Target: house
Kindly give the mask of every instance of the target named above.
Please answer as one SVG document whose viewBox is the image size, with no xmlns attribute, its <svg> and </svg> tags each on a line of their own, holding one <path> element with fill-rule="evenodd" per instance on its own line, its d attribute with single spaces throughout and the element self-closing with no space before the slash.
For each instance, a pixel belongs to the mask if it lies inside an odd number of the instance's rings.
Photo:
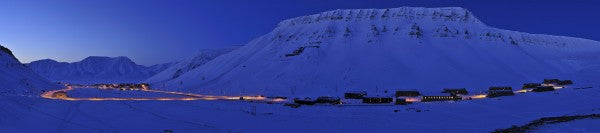
<svg viewBox="0 0 600 133">
<path fill-rule="evenodd" d="M 393 102 L 393 98 L 387 97 L 364 97 L 363 99 L 363 103 L 370 104 L 376 104 L 385 103 L 389 103 Z"/>
<path fill-rule="evenodd" d="M 541 86 L 541 84 L 539 83 L 527 83 L 523 84 L 522 90 L 523 89 L 528 89 L 535 88 L 539 86 Z"/>
<path fill-rule="evenodd" d="M 344 98 L 349 99 L 361 99 L 368 94 L 366 93 L 368 92 L 362 91 L 350 91 L 352 92 L 347 92 L 344 94 Z"/>
<path fill-rule="evenodd" d="M 313 105 L 317 102 L 309 98 L 302 99 L 296 98 L 295 100 L 294 98 L 294 103 L 302 105 Z"/>
<path fill-rule="evenodd" d="M 396 93 L 396 97 L 414 97 L 419 96 L 421 95 L 419 91 L 415 90 L 397 90 Z"/>
<path fill-rule="evenodd" d="M 489 91 L 497 91 L 501 90 L 506 91 L 512 91 L 512 87 L 508 86 L 491 86 L 493 87 L 489 87 Z"/>
<path fill-rule="evenodd" d="M 66 92 L 64 91 L 58 91 L 54 93 L 53 92 L 53 97 L 55 98 L 64 99 L 62 98 L 67 98 L 68 97 Z"/>
<path fill-rule="evenodd" d="M 453 95 L 462 94 L 464 95 L 468 94 L 468 90 L 467 92 L 466 88 L 446 88 L 441 92 L 444 93 L 449 93 Z"/>
<path fill-rule="evenodd" d="M 421 100 L 423 102 L 440 101 L 455 101 L 460 100 L 463 98 L 459 96 L 423 96 Z"/>
<path fill-rule="evenodd" d="M 531 91 L 536 92 L 542 92 L 549 91 L 553 91 L 555 90 L 553 86 L 540 86 L 535 88 Z"/>
<path fill-rule="evenodd" d="M 315 102 L 316 103 L 322 103 L 337 104 L 342 104 L 342 103 L 340 99 L 341 98 L 327 97 L 318 97 Z"/>
<path fill-rule="evenodd" d="M 397 98 L 395 102 L 396 105 L 406 105 L 410 102 L 405 101 L 407 100 L 403 98 Z"/>
<path fill-rule="evenodd" d="M 546 84 L 554 84 L 560 82 L 560 80 L 558 79 L 544 79 L 543 83 Z"/>
<path fill-rule="evenodd" d="M 491 98 L 503 96 L 510 96 L 515 95 L 513 91 L 511 90 L 492 90 L 490 91 L 489 91 L 487 95 L 486 96 L 486 97 Z"/>
<path fill-rule="evenodd" d="M 557 83 L 559 85 L 569 85 L 574 83 L 570 80 L 562 80 Z"/>
</svg>

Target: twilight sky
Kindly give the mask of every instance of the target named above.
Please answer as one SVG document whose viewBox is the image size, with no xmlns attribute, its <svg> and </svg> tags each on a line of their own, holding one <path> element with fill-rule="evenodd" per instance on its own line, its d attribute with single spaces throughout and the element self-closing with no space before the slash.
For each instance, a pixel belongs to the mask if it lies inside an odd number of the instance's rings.
<svg viewBox="0 0 600 133">
<path fill-rule="evenodd" d="M 596 14 L 600 12 L 600 3 L 592 0 L 474 0 L 1 0 L 0 5 L 0 44 L 10 48 L 21 61 L 25 63 L 41 59 L 53 59 L 66 62 L 78 61 L 88 56 L 128 56 L 139 64 L 148 65 L 175 61 L 191 55 L 201 49 L 218 48 L 238 44 L 244 44 L 256 37 L 270 32 L 278 22 L 285 19 L 337 9 L 380 8 L 389 8 L 405 6 L 430 7 L 464 7 L 471 11 L 486 24 L 497 28 L 534 33 L 569 36 L 600 40 L 600 17 Z"/>
</svg>

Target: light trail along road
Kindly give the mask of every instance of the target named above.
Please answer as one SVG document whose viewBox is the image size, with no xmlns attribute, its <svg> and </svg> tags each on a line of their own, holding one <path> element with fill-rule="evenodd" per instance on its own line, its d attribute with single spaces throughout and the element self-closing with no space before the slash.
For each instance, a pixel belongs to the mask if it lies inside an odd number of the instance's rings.
<svg viewBox="0 0 600 133">
<path fill-rule="evenodd" d="M 92 97 L 84 98 L 68 97 L 67 92 L 77 89 L 72 86 L 66 85 L 66 88 L 58 90 L 54 90 L 45 92 L 41 94 L 41 97 L 49 99 L 63 100 L 76 101 L 123 101 L 127 100 L 136 101 L 146 101 L 150 100 L 161 101 L 181 101 L 204 100 L 240 100 L 240 99 L 253 101 L 276 102 L 286 102 L 286 99 L 281 99 L 277 98 L 273 99 L 262 96 L 223 96 L 205 95 L 190 93 L 176 92 L 172 91 L 152 90 L 145 87 L 139 90 L 148 93 L 160 93 L 174 95 L 185 96 L 183 97 L 163 97 L 141 98 L 110 98 Z M 98 88 L 98 89 L 105 90 L 105 89 Z M 105 91 L 110 91 L 109 89 Z"/>
</svg>

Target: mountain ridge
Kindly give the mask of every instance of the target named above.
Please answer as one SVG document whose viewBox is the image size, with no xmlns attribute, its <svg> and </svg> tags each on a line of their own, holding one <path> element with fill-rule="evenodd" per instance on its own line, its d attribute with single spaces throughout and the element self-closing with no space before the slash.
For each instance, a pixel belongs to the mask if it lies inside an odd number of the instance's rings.
<svg viewBox="0 0 600 133">
<path fill-rule="evenodd" d="M 146 78 L 151 76 L 163 70 L 169 66 L 161 66 L 161 68 L 157 68 L 149 67 L 137 64 L 127 57 L 123 56 L 114 57 L 96 56 L 90 56 L 80 61 L 71 63 L 63 62 L 59 62 L 51 59 L 37 60 L 26 65 L 32 69 L 37 73 L 51 80 L 72 83 L 83 83 L 87 84 L 96 83 L 131 82 L 139 82 Z M 167 64 L 158 64 L 161 65 L 169 65 Z"/>
</svg>

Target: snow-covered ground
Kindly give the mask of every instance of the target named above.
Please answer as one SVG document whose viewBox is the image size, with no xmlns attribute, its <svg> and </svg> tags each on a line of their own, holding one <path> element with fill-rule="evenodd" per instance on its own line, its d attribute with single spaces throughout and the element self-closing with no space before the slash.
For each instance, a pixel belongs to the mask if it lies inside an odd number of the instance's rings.
<svg viewBox="0 0 600 133">
<path fill-rule="evenodd" d="M 292 108 L 277 104 L 235 101 L 68 101 L 44 99 L 36 97 L 26 97 L 5 95 L 0 98 L 0 110 L 1 114 L 0 127 L 0 132 L 152 132 L 161 132 L 165 130 L 172 130 L 176 132 L 394 132 L 411 131 L 434 132 L 488 132 L 501 128 L 507 128 L 513 125 L 521 125 L 542 117 L 582 114 L 600 113 L 600 105 L 589 103 L 600 100 L 600 86 L 596 83 L 592 88 L 574 90 L 578 85 L 552 92 L 518 94 L 514 96 L 471 100 L 466 101 L 418 103 L 402 106 L 351 106 L 341 105 L 337 106 L 327 105 L 303 106 L 299 108 Z M 587 125 L 579 128 L 588 129 Z"/>
<path fill-rule="evenodd" d="M 557 124 L 552 124 L 545 126 L 541 127 L 537 130 L 535 130 L 535 132 L 548 133 L 587 133 L 600 132 L 600 121 L 599 119 L 585 119 L 581 120 L 577 120 L 572 122 L 561 123 Z"/>
<path fill-rule="evenodd" d="M 518 94 L 514 96 L 447 102 L 416 103 L 407 105 L 320 105 L 291 108 L 279 103 L 271 104 L 259 102 L 213 100 L 173 101 L 68 101 L 40 98 L 41 91 L 51 89 L 58 86 L 42 78 L 16 60 L 12 55 L 0 51 L 0 90 L 0 132 L 162 132 L 166 130 L 177 132 L 401 132 L 488 132 L 514 125 L 521 125 L 542 117 L 600 113 L 600 105 L 594 103 L 600 100 L 600 58 L 600 43 L 591 40 L 545 35 L 537 35 L 491 28 L 476 19 L 470 12 L 460 8 L 402 8 L 386 9 L 339 10 L 285 20 L 273 31 L 234 51 L 218 56 L 210 56 L 212 60 L 205 62 L 204 58 L 190 58 L 190 62 L 179 65 L 157 79 L 153 85 L 166 90 L 176 90 L 233 96 L 250 94 L 279 95 L 294 97 L 327 95 L 341 97 L 346 90 L 366 90 L 371 95 L 390 95 L 381 93 L 386 90 L 392 92 L 397 89 L 417 89 L 425 94 L 439 94 L 442 88 L 465 87 L 472 93 L 480 92 L 490 86 L 507 85 L 516 88 L 524 83 L 539 82 L 544 78 L 572 79 L 575 84 L 566 88 L 550 92 Z M 85 76 L 91 72 L 102 75 L 109 80 L 124 80 L 120 78 L 108 78 L 117 75 L 138 76 L 151 76 L 147 71 L 139 71 L 138 66 L 125 58 L 110 59 L 95 57 L 80 63 L 75 67 L 54 71 L 54 67 L 38 67 L 45 76 Z M 78 89 L 68 93 L 73 97 L 166 97 L 166 94 L 147 94 L 152 92 Z M 537 131 L 596 131 L 586 120 L 544 126 Z M 577 127 L 572 130 L 564 129 L 562 124 L 571 124 Z M 179 70 L 186 70 L 181 75 L 173 76 Z M 293 52 L 303 47 L 303 52 Z M 573 89 L 581 87 L 592 87 L 585 89 Z"/>
</svg>

